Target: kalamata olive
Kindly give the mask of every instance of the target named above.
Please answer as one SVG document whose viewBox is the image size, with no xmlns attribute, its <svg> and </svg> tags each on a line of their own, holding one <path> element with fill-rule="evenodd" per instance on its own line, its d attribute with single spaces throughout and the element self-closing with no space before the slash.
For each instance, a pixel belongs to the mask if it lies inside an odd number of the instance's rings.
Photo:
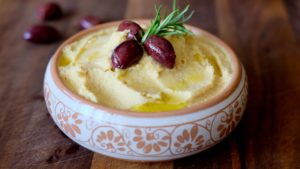
<svg viewBox="0 0 300 169">
<path fill-rule="evenodd" d="M 118 31 L 130 30 L 129 31 L 129 32 L 127 36 L 128 39 L 135 39 L 139 41 L 140 41 L 144 32 L 142 28 L 136 23 L 132 21 L 126 20 L 124 21 L 122 21 L 118 27 Z"/>
<path fill-rule="evenodd" d="M 28 41 L 30 42 L 37 43 L 49 43 L 57 41 L 60 37 L 60 33 L 54 28 L 50 26 L 44 25 L 35 25 L 30 28 L 23 34 L 23 38 Z"/>
<path fill-rule="evenodd" d="M 130 39 L 130 40 L 125 41 L 116 47 L 113 52 L 112 57 L 112 64 L 114 68 L 116 68 L 125 69 L 134 64 L 138 62 L 141 58 L 143 54 L 143 49 L 141 45 L 135 40 L 134 39 Z"/>
<path fill-rule="evenodd" d="M 162 37 L 160 37 L 156 35 L 152 35 L 144 42 L 145 49 L 149 55 L 153 58 L 158 62 L 168 68 L 173 68 L 175 64 L 175 59 L 176 57 L 174 49 L 171 43 L 166 39 Z"/>
<path fill-rule="evenodd" d="M 38 16 L 40 19 L 45 21 L 50 20 L 55 20 L 61 18 L 63 14 L 62 11 L 61 7 L 57 3 L 53 2 L 49 2 L 49 3 L 44 4 L 39 7 L 38 12 Z"/>
<path fill-rule="evenodd" d="M 88 16 L 83 17 L 80 22 L 80 25 L 81 29 L 87 29 L 99 24 L 103 22 L 97 17 L 92 15 L 88 15 Z"/>
</svg>

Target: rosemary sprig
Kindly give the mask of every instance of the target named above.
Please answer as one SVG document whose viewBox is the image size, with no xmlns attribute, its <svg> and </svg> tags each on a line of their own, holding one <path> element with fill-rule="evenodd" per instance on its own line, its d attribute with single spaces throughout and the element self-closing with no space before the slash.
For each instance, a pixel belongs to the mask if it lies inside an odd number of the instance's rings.
<svg viewBox="0 0 300 169">
<path fill-rule="evenodd" d="M 190 19 L 193 16 L 194 12 L 193 10 L 188 16 L 187 14 L 189 10 L 190 6 L 189 5 L 187 6 L 181 11 L 177 8 L 176 1 L 177 0 L 173 0 L 173 9 L 171 13 L 167 16 L 165 17 L 161 17 L 161 13 L 162 5 L 159 5 L 159 7 L 155 7 L 156 14 L 154 20 L 153 19 L 149 28 L 148 28 L 142 38 L 142 43 L 144 43 L 149 36 L 153 35 L 157 35 L 162 37 L 171 35 L 175 35 L 192 34 L 192 32 L 191 32 L 182 25 Z"/>
</svg>

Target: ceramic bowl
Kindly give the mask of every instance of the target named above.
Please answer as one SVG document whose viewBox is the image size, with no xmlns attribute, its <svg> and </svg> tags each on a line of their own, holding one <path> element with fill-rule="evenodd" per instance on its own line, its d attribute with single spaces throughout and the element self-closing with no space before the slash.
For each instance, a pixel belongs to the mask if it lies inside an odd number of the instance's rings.
<svg viewBox="0 0 300 169">
<path fill-rule="evenodd" d="M 247 81 L 245 72 L 241 64 L 234 53 L 224 42 L 207 32 L 196 27 L 188 26 L 195 34 L 200 34 L 207 37 L 212 41 L 220 45 L 230 58 L 233 70 L 233 78 L 229 85 L 218 95 L 212 99 L 204 103 L 174 111 L 167 112 L 147 113 L 140 113 L 124 110 L 115 109 L 96 104 L 82 98 L 71 91 L 64 85 L 58 74 L 57 64 L 62 48 L 66 45 L 92 32 L 105 28 L 118 25 L 119 21 L 100 25 L 78 33 L 67 40 L 60 46 L 49 62 L 46 70 L 44 82 L 44 96 L 48 110 L 59 129 L 75 142 L 95 152 L 108 156 L 125 160 L 144 161 L 162 161 L 175 159 L 185 157 L 200 152 L 217 144 L 232 132 L 239 122 L 243 114 L 247 100 Z M 136 20 L 141 24 L 148 24 L 149 20 Z"/>
</svg>

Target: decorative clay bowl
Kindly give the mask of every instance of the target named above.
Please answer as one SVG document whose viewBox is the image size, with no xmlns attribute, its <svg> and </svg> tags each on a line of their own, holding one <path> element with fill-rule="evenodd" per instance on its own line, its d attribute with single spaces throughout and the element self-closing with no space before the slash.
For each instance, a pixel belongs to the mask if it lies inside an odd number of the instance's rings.
<svg viewBox="0 0 300 169">
<path fill-rule="evenodd" d="M 206 102 L 179 110 L 167 112 L 147 113 L 139 113 L 126 110 L 120 110 L 93 103 L 75 94 L 64 85 L 58 74 L 57 62 L 63 47 L 90 33 L 105 28 L 118 25 L 119 21 L 100 25 L 78 33 L 67 40 L 60 46 L 49 62 L 46 70 L 44 82 L 44 96 L 48 110 L 57 126 L 72 140 L 86 148 L 101 154 L 119 159 L 139 161 L 162 161 L 175 159 L 185 157 L 205 150 L 217 144 L 232 132 L 239 122 L 243 114 L 247 100 L 247 80 L 245 72 L 241 64 L 232 50 L 224 43 L 219 39 L 205 31 L 195 27 L 187 26 L 196 34 L 200 34 L 208 38 L 221 46 L 231 60 L 233 72 L 233 78 L 229 85 L 218 95 Z M 141 24 L 149 24 L 149 20 L 136 20 Z"/>
</svg>

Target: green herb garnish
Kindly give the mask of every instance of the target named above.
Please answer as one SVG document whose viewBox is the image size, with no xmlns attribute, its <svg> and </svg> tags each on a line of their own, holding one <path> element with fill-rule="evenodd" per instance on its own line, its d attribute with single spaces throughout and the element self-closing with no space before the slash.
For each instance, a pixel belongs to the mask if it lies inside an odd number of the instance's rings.
<svg viewBox="0 0 300 169">
<path fill-rule="evenodd" d="M 187 14 L 189 10 L 190 6 L 191 5 L 187 5 L 181 12 L 177 7 L 176 2 L 176 0 L 174 0 L 173 3 L 173 9 L 171 13 L 167 16 L 166 17 L 162 16 L 161 18 L 161 13 L 162 5 L 159 5 L 159 7 L 155 7 L 156 15 L 154 20 L 152 21 L 150 26 L 145 33 L 142 38 L 142 43 L 144 43 L 146 39 L 152 35 L 156 35 L 162 37 L 171 35 L 175 35 L 192 34 L 192 32 L 186 29 L 183 24 L 189 20 L 195 12 L 193 10 L 188 16 Z"/>
</svg>

